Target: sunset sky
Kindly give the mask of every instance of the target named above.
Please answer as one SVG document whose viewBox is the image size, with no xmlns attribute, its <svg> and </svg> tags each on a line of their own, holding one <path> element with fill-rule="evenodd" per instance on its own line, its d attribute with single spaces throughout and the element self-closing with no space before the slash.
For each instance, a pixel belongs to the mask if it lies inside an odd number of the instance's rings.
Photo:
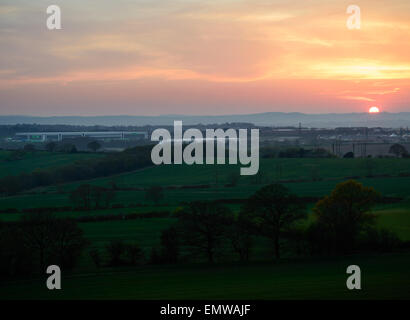
<svg viewBox="0 0 410 320">
<path fill-rule="evenodd" d="M 47 116 L 58 115 L 91 115 L 228 114 L 266 112 L 271 111 L 317 113 L 366 112 L 373 104 L 388 112 L 410 111 L 410 0 L 359 0 L 355 1 L 321 0 L 73 0 L 0 0 L 0 113 Z M 63 29 L 51 31 L 46 28 L 46 7 L 54 3 L 61 7 Z M 361 30 L 349 30 L 346 26 L 347 14 L 346 9 L 350 3 L 360 6 L 362 15 Z"/>
</svg>

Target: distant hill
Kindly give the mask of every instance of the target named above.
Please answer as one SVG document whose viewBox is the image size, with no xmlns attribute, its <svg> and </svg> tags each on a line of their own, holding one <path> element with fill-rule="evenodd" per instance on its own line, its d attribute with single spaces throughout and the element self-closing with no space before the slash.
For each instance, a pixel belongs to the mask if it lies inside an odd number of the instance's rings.
<svg viewBox="0 0 410 320">
<path fill-rule="evenodd" d="M 206 124 L 219 124 L 233 122 L 241 122 L 254 123 L 255 125 L 272 126 L 298 126 L 300 122 L 305 127 L 317 127 L 324 128 L 365 126 L 370 127 L 388 127 L 397 128 L 410 126 L 410 112 L 392 113 L 383 112 L 379 114 L 355 113 L 338 114 L 334 113 L 322 114 L 288 113 L 278 112 L 271 112 L 267 113 L 245 114 L 211 116 L 181 115 L 139 116 L 129 116 L 125 115 L 115 116 L 62 116 L 46 117 L 24 116 L 0 116 L 0 125 L 27 124 L 47 124 L 70 125 L 97 125 L 114 126 L 118 125 L 125 126 L 162 125 L 172 125 L 174 120 L 182 120 L 185 125 Z"/>
</svg>

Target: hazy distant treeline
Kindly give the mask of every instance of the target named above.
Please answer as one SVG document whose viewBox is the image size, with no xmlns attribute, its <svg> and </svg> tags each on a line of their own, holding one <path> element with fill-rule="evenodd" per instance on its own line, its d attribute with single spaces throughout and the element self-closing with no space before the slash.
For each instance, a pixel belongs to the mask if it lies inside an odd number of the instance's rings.
<svg viewBox="0 0 410 320">
<path fill-rule="evenodd" d="M 66 116 L 44 117 L 20 116 L 0 116 L 0 124 L 11 124 L 26 123 L 49 124 L 92 125 L 98 125 L 113 126 L 118 125 L 145 126 L 149 125 L 164 126 L 172 125 L 174 120 L 182 120 L 185 125 L 208 124 L 219 124 L 237 122 L 249 122 L 259 126 L 296 126 L 301 122 L 304 126 L 313 127 L 328 128 L 356 126 L 367 127 L 390 127 L 395 128 L 406 127 L 410 125 L 410 112 L 393 113 L 381 112 L 380 114 L 356 113 L 348 113 L 308 114 L 297 112 L 283 113 L 285 112 L 269 112 L 265 113 L 220 115 L 211 116 L 189 115 L 170 115 L 148 116 L 132 116 L 128 115 L 118 116 Z"/>
</svg>

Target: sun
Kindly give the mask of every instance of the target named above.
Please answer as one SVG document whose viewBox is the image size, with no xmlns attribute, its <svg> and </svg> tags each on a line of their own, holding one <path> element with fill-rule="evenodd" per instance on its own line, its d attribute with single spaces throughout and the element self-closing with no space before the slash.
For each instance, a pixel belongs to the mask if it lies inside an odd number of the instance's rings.
<svg viewBox="0 0 410 320">
<path fill-rule="evenodd" d="M 375 106 L 372 106 L 371 108 L 370 106 L 369 113 L 379 113 L 380 111 L 379 107 Z"/>
</svg>

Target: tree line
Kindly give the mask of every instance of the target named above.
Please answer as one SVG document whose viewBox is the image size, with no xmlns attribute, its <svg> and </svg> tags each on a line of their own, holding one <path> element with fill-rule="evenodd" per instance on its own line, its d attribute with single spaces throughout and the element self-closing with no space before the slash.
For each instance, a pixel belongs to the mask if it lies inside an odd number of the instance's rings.
<svg viewBox="0 0 410 320">
<path fill-rule="evenodd" d="M 317 202 L 313 209 L 313 222 L 309 222 L 304 200 L 293 194 L 282 184 L 273 184 L 263 187 L 245 201 L 238 213 L 234 212 L 227 206 L 215 201 L 193 201 L 176 210 L 174 216 L 178 219 L 175 224 L 161 232 L 160 246 L 152 248 L 150 253 L 144 252 L 139 247 L 137 263 L 165 264 L 204 261 L 211 263 L 230 260 L 235 256 L 237 261 L 249 261 L 255 256 L 258 243 L 263 239 L 271 249 L 273 259 L 279 259 L 283 256 L 341 255 L 361 252 L 388 251 L 408 247 L 409 243 L 404 243 L 393 233 L 385 229 L 378 228 L 375 224 L 375 215 L 370 212 L 373 206 L 381 199 L 381 195 L 372 188 L 366 187 L 352 179 L 336 186 L 332 193 Z M 133 264 L 127 257 L 127 243 L 116 239 L 106 247 L 105 254 L 108 258 L 108 266 Z M 102 257 L 98 250 L 93 250 L 93 256 Z M 115 258 L 114 251 L 116 256 L 123 258 Z"/>
<path fill-rule="evenodd" d="M 58 218 L 53 213 L 36 213 L 34 214 L 27 214 L 22 217 L 21 221 L 13 223 L 0 223 L 0 277 L 20 275 L 27 275 L 43 273 L 46 267 L 50 265 L 55 264 L 67 270 L 73 269 L 81 256 L 84 249 L 88 243 L 83 234 L 76 221 L 72 219 Z"/>
<path fill-rule="evenodd" d="M 151 146 L 141 146 L 126 150 L 120 153 L 110 154 L 99 159 L 90 159 L 77 161 L 71 164 L 52 169 L 39 169 L 29 173 L 22 173 L 16 176 L 7 176 L 0 179 L 0 194 L 7 195 L 12 195 L 22 191 L 38 187 L 60 184 L 74 181 L 85 180 L 113 175 L 146 167 L 152 165 L 150 156 Z"/>
<path fill-rule="evenodd" d="M 174 227 L 184 250 L 194 255 L 200 255 L 205 258 L 211 263 L 228 247 L 236 254 L 239 260 L 244 261 L 250 260 L 257 238 L 265 238 L 271 245 L 273 258 L 278 259 L 284 254 L 288 255 L 321 255 L 344 254 L 369 250 L 391 250 L 400 245 L 400 241 L 396 235 L 386 230 L 380 230 L 375 225 L 375 216 L 369 212 L 382 196 L 372 188 L 366 187 L 355 181 L 349 180 L 336 186 L 330 195 L 317 202 L 313 209 L 313 223 L 307 223 L 307 212 L 304 202 L 281 184 L 273 184 L 263 187 L 245 201 L 239 213 L 235 214 L 226 206 L 213 202 L 191 202 L 177 213 L 178 221 Z"/>
<path fill-rule="evenodd" d="M 155 264 L 165 264 L 204 261 L 211 263 L 235 259 L 244 262 L 249 261 L 256 257 L 257 246 L 263 238 L 274 259 L 294 256 L 339 255 L 361 252 L 388 251 L 409 247 L 409 243 L 401 241 L 394 233 L 376 226 L 375 215 L 370 212 L 381 196 L 378 192 L 353 180 L 349 180 L 337 185 L 331 194 L 318 201 L 313 208 L 313 217 L 308 220 L 305 202 L 281 184 L 272 184 L 263 187 L 245 201 L 238 212 L 234 212 L 227 206 L 214 201 L 196 201 L 185 204 L 174 212 L 176 223 L 161 232 L 159 245 L 146 252 L 136 242 L 127 242 L 117 239 L 109 242 L 102 248 L 91 248 L 88 253 L 96 267 L 109 266 L 132 266 L 144 263 Z M 82 231 L 75 220 L 57 217 L 51 213 L 28 213 L 18 222 L 0 223 L 0 275 L 5 276 L 41 272 L 47 265 L 55 264 L 71 270 L 83 254 L 84 248 L 90 244 L 84 237 Z"/>
</svg>

